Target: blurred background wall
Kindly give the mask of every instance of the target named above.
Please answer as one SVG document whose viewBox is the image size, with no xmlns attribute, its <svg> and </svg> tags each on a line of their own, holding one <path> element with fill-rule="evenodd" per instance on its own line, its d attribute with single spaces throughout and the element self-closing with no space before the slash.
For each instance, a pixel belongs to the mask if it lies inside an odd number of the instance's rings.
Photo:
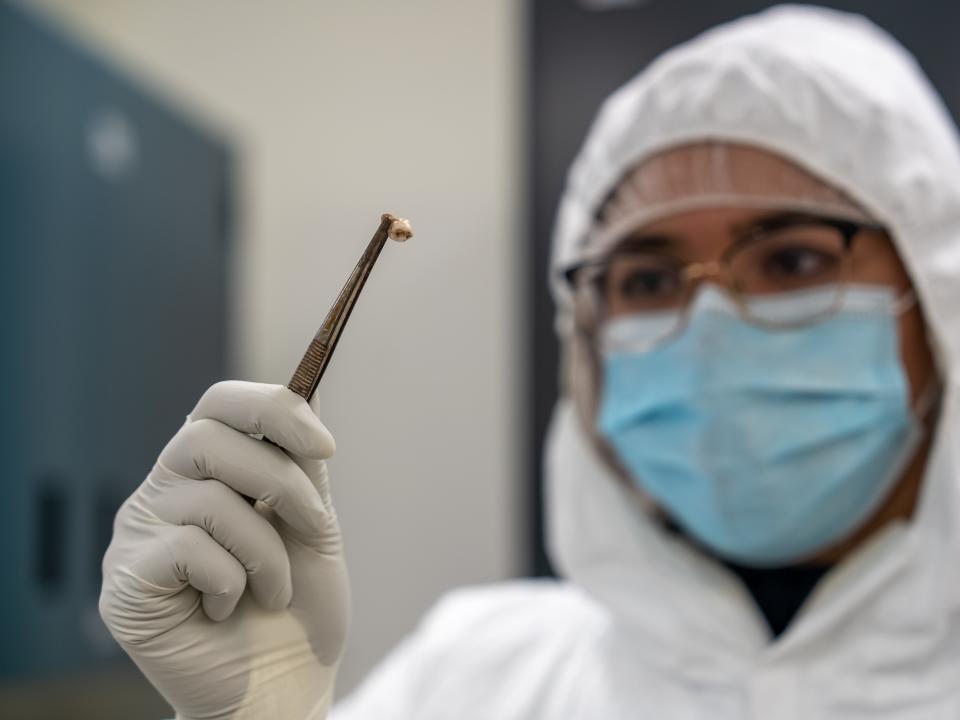
<svg viewBox="0 0 960 720">
<path fill-rule="evenodd" d="M 510 0 L 458 3 L 440 0 L 259 3 L 250 1 L 38 0 L 18 4 L 31 18 L 68 39 L 229 149 L 233 167 L 227 347 L 227 376 L 285 383 L 385 210 L 410 218 L 417 235 L 409 244 L 387 246 L 362 297 L 317 397 L 318 412 L 339 442 L 332 473 L 354 586 L 354 626 L 338 689 L 345 693 L 447 587 L 514 576 L 524 569 L 520 529 L 526 489 L 519 483 L 521 415 L 520 213 L 522 201 L 519 153 L 520 112 L 519 43 L 523 6 Z M 12 677 L 0 689 L 0 717 L 27 717 L 50 698 L 45 681 Z M 85 701 L 108 718 L 110 702 L 77 698 L 118 684 L 109 675 L 92 684 L 79 672 L 56 681 L 79 718 Z M 121 481 L 131 492 L 148 468 Z M 191 407 L 183 406 L 169 423 L 174 431 Z M 167 438 L 154 437 L 154 455 Z M 28 694 L 33 706 L 17 705 Z"/>
</svg>

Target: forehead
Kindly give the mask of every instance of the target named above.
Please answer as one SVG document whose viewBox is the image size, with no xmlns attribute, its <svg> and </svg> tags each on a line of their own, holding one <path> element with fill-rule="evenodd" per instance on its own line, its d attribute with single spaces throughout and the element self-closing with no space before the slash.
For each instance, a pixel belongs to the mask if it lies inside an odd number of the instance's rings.
<svg viewBox="0 0 960 720">
<path fill-rule="evenodd" d="M 715 208 L 704 208 L 674 213 L 654 220 L 638 227 L 630 234 L 664 234 L 668 235 L 707 234 L 729 235 L 744 228 L 761 222 L 765 219 L 779 213 L 768 208 L 761 209 L 737 207 L 717 207 Z"/>
</svg>

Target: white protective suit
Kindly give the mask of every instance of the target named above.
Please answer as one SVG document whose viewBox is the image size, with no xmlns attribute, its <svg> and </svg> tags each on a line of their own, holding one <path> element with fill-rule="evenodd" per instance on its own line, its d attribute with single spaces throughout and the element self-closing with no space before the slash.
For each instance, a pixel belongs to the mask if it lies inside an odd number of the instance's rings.
<svg viewBox="0 0 960 720">
<path fill-rule="evenodd" d="M 564 581 L 524 581 L 456 592 L 441 601 L 409 638 L 331 715 L 337 720 L 475 720 L 776 719 L 866 718 L 940 720 L 960 718 L 960 467 L 955 456 L 958 418 L 957 366 L 960 361 L 960 149 L 952 122 L 912 57 L 882 31 L 860 17 L 814 8 L 782 7 L 712 30 L 664 55 L 606 102 L 570 175 L 555 238 L 555 270 L 576 259 L 599 204 L 627 169 L 659 149 L 696 140 L 717 139 L 753 145 L 778 153 L 843 190 L 891 231 L 925 310 L 944 385 L 942 410 L 914 520 L 888 526 L 826 575 L 785 633 L 774 641 L 746 589 L 726 568 L 660 528 L 598 457 L 567 398 L 558 404 L 547 448 L 549 549 Z M 570 331 L 570 299 L 557 284 L 558 328 L 564 340 Z"/>
</svg>

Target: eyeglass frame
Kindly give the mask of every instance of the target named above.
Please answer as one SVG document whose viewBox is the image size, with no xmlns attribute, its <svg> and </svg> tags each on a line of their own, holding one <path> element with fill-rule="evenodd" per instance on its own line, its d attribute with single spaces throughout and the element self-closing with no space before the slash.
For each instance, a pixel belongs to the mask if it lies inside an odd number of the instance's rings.
<svg viewBox="0 0 960 720">
<path fill-rule="evenodd" d="M 726 278 L 724 284 L 731 292 L 741 313 L 745 308 L 744 295 L 731 281 L 730 260 L 746 246 L 761 239 L 766 235 L 781 229 L 803 224 L 814 224 L 834 229 L 840 233 L 846 260 L 849 256 L 855 236 L 864 231 L 876 231 L 889 235 L 887 228 L 881 224 L 830 216 L 823 216 L 800 212 L 779 214 L 767 221 L 761 220 L 739 236 L 724 250 L 719 259 L 681 264 L 679 274 L 684 284 L 710 277 L 718 276 Z M 615 247 L 601 257 L 584 259 L 562 270 L 562 277 L 575 298 L 583 286 L 578 284 L 577 276 L 585 269 L 602 267 L 608 264 L 612 256 L 619 253 L 629 255 L 629 250 L 619 250 Z M 780 329 L 816 324 L 837 311 L 848 283 L 844 282 L 842 288 L 830 307 L 818 314 L 795 322 L 778 323 L 766 322 L 759 318 L 743 315 L 746 320 L 756 325 Z M 676 330 L 665 336 L 663 341 L 682 329 L 686 322 L 679 322 Z M 682 307 L 684 317 L 690 303 Z"/>
</svg>

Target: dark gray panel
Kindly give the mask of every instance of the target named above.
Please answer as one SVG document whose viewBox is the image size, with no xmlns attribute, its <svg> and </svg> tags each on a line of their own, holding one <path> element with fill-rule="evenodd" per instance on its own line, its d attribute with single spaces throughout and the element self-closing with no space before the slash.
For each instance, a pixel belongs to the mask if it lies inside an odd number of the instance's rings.
<svg viewBox="0 0 960 720">
<path fill-rule="evenodd" d="M 146 475 L 156 456 L 205 386 L 224 375 L 230 157 L 225 143 L 142 91 L 121 75 L 11 5 L 0 3 L 0 284 L 4 305 L 2 328 L 4 344 L 0 369 L 4 406 L 2 456 L 5 502 L 0 509 L 0 543 L 6 549 L 4 591 L 0 596 L 0 678 L 83 668 L 120 655 L 96 616 L 100 560 L 117 506 Z"/>
</svg>

